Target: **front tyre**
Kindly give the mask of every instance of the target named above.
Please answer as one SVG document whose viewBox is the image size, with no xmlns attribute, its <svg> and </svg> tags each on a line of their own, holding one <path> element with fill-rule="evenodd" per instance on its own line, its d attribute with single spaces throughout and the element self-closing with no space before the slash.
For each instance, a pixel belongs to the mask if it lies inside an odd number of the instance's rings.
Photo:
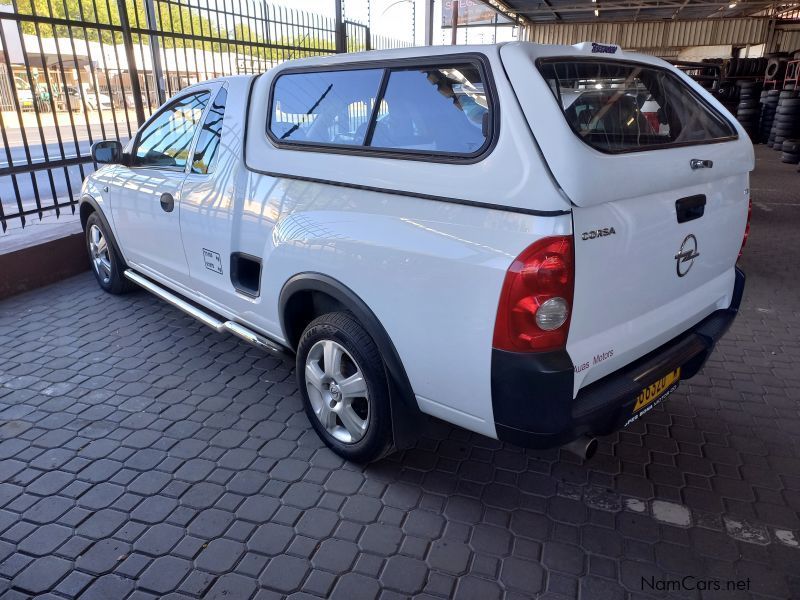
<svg viewBox="0 0 800 600">
<path fill-rule="evenodd" d="M 383 456 L 391 449 L 391 418 L 388 386 L 384 364 L 376 344 L 365 330 L 348 312 L 327 313 L 312 321 L 304 331 L 298 344 L 296 368 L 298 384 L 309 420 L 325 444 L 341 457 L 354 462 L 371 462 Z"/>
<path fill-rule="evenodd" d="M 86 222 L 85 236 L 86 246 L 91 268 L 101 288 L 105 291 L 112 294 L 121 294 L 135 289 L 135 285 L 124 277 L 123 272 L 125 267 L 124 262 L 116 251 L 114 246 L 110 241 L 109 233 L 97 213 L 92 211 Z"/>
</svg>

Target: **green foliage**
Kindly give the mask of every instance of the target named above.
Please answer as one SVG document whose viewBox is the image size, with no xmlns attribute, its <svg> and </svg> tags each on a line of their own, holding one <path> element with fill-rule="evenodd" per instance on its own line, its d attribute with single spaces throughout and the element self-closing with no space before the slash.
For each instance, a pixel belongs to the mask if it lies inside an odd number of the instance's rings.
<svg viewBox="0 0 800 600">
<path fill-rule="evenodd" d="M 119 25 L 119 14 L 116 0 L 95 0 L 91 1 L 75 0 L 17 0 L 17 12 L 22 15 L 31 15 L 78 21 L 82 26 L 38 24 L 31 21 L 21 21 L 22 33 L 44 37 L 50 37 L 83 39 L 111 44 L 121 42 L 121 34 L 91 27 L 96 24 Z M 127 3 L 127 9 L 132 26 L 138 17 L 144 24 L 144 15 L 143 8 L 139 6 L 141 15 L 137 15 L 135 3 Z M 10 4 L 11 0 L 1 0 L 5 4 Z"/>
<path fill-rule="evenodd" d="M 155 0 L 156 19 L 159 25 L 159 40 L 163 48 L 178 48 L 237 53 L 262 61 L 278 61 L 317 53 L 321 50 L 334 50 L 334 43 L 311 36 L 284 36 L 279 39 L 266 40 L 263 32 L 257 31 L 244 22 L 236 23 L 230 32 L 220 27 L 196 7 L 191 8 L 184 5 L 161 3 Z M 21 25 L 23 33 L 44 38 L 70 38 L 99 42 L 110 45 L 123 43 L 121 30 L 100 29 L 96 25 L 110 25 L 118 28 L 120 24 L 117 0 L 17 0 L 17 12 L 22 15 L 40 16 L 75 21 L 76 25 L 53 25 L 22 20 Z M 125 2 L 131 29 L 148 30 L 143 0 Z M 132 37 L 134 44 L 149 44 L 149 36 L 134 33 Z M 169 34 L 184 35 L 206 39 L 183 39 Z M 0 4 L 10 5 L 13 0 L 0 0 Z M 273 46 L 293 47 L 297 49 L 291 50 L 281 49 Z"/>
</svg>

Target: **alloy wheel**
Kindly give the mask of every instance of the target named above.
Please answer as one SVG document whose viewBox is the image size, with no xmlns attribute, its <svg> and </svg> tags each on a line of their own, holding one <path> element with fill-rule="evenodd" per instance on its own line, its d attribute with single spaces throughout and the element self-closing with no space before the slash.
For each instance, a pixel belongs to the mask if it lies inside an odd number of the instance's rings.
<svg viewBox="0 0 800 600">
<path fill-rule="evenodd" d="M 329 434 L 342 443 L 355 443 L 362 439 L 366 433 L 369 423 L 370 400 L 366 382 L 361 369 L 350 353 L 341 344 L 329 339 L 317 341 L 307 355 L 304 377 L 310 401 L 314 414 Z"/>
<path fill-rule="evenodd" d="M 110 255 L 110 250 L 106 239 L 102 231 L 96 224 L 91 224 L 89 231 L 89 250 L 93 267 L 98 277 L 104 284 L 108 284 L 111 280 L 112 272 L 112 267 Z"/>
</svg>

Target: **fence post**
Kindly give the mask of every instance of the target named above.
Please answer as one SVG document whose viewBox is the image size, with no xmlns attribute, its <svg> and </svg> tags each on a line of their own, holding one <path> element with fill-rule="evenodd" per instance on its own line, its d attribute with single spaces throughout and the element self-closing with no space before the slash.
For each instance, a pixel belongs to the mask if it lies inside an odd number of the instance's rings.
<svg viewBox="0 0 800 600">
<path fill-rule="evenodd" d="M 371 47 L 371 29 L 368 25 L 365 29 L 366 40 L 365 43 L 365 50 L 369 52 L 372 48 Z"/>
<path fill-rule="evenodd" d="M 346 27 L 343 16 L 343 0 L 335 0 L 335 49 L 337 53 L 343 53 L 347 52 L 347 36 Z"/>
<path fill-rule="evenodd" d="M 127 12 L 125 0 L 117 0 L 120 22 L 125 50 L 126 58 L 132 93 L 134 97 L 134 103 L 138 125 L 141 126 L 145 120 L 145 116 L 141 93 L 138 69 L 136 65 L 131 30 Z"/>
<path fill-rule="evenodd" d="M 452 5 L 452 18 L 451 45 L 457 45 L 457 33 L 459 13 L 459 0 L 453 0 Z"/>
<path fill-rule="evenodd" d="M 425 22 L 425 32 L 424 45 L 429 46 L 433 46 L 433 20 L 434 22 L 433 0 L 424 0 Z"/>
<path fill-rule="evenodd" d="M 158 28 L 154 6 L 154 0 L 145 0 L 146 20 L 147 26 L 150 31 L 149 37 L 151 50 L 154 75 L 158 104 L 161 105 L 166 101 L 166 97 L 162 64 L 160 52 L 160 44 L 157 34 Z"/>
</svg>

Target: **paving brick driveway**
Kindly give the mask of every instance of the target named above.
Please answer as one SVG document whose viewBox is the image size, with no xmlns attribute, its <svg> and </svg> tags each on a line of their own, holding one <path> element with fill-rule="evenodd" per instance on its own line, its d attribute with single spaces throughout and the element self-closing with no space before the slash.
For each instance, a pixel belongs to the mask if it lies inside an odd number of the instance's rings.
<svg viewBox="0 0 800 600">
<path fill-rule="evenodd" d="M 119 298 L 103 294 L 88 274 L 0 303 L 0 596 L 11 599 L 50 593 L 52 597 L 121 598 L 276 598 L 280 597 L 393 598 L 419 597 L 496 598 L 579 598 L 702 597 L 698 590 L 662 591 L 686 575 L 749 586 L 749 591 L 703 593 L 702 598 L 800 598 L 800 371 L 795 366 L 800 356 L 800 175 L 778 162 L 776 152 L 759 149 L 759 170 L 753 181 L 753 234 L 743 263 L 749 277 L 741 315 L 703 372 L 631 430 L 602 439 L 599 455 L 585 467 L 565 453 L 524 451 L 435 422 L 416 448 L 366 468 L 344 463 L 319 443 L 301 409 L 291 365 L 208 329 L 143 292 Z"/>
</svg>

